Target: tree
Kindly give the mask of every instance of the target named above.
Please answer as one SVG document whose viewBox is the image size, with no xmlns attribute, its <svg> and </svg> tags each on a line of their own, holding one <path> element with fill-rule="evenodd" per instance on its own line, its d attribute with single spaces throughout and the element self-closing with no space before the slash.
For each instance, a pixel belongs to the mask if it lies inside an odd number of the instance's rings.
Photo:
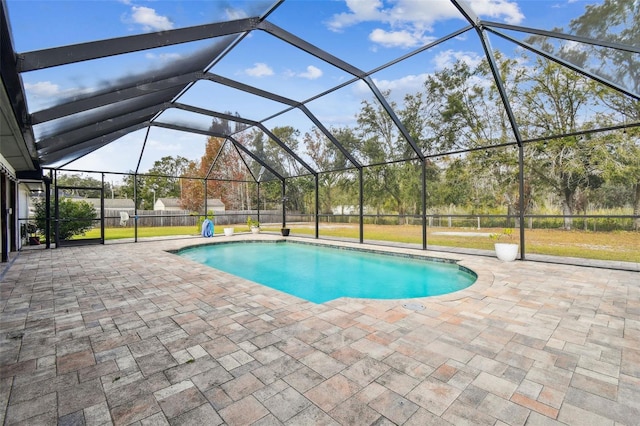
<svg viewBox="0 0 640 426">
<path fill-rule="evenodd" d="M 389 163 L 394 160 L 415 159 L 418 155 L 399 132 L 391 117 L 381 105 L 364 100 L 361 109 L 356 116 L 357 124 L 356 129 L 360 143 L 358 150 L 359 157 L 366 164 L 378 166 L 368 167 L 364 170 L 364 184 L 365 192 L 368 196 L 365 202 L 375 206 L 378 212 L 387 211 L 395 211 L 401 216 L 418 210 L 420 195 L 420 179 L 421 173 L 416 162 L 404 161 Z M 390 102 L 391 109 L 397 109 L 397 104 Z M 390 93 L 385 91 L 384 96 L 388 97 Z"/>
<path fill-rule="evenodd" d="M 75 200 L 65 197 L 60 197 L 58 203 L 58 208 L 59 216 L 62 220 L 58 222 L 58 237 L 62 240 L 68 240 L 75 235 L 80 235 L 93 228 L 97 213 L 92 204 L 81 200 Z M 47 216 L 45 199 L 38 199 L 35 204 L 35 219 L 37 227 L 44 233 L 46 226 L 46 218 Z M 52 202 L 50 210 L 50 217 L 54 219 L 54 206 Z M 55 231 L 55 227 L 51 225 L 51 233 L 49 238 L 52 239 Z"/>
<path fill-rule="evenodd" d="M 445 167 L 452 167 L 459 173 L 462 164 L 466 172 L 458 177 L 444 169 L 443 180 L 462 187 L 438 186 L 435 194 L 442 200 L 476 210 L 485 210 L 497 204 L 506 206 L 507 213 L 514 211 L 518 193 L 518 174 L 517 151 L 501 148 L 491 150 L 491 145 L 499 145 L 515 141 L 513 130 L 495 83 L 489 84 L 493 77 L 486 59 L 475 64 L 459 61 L 427 78 L 424 85 L 424 93 L 405 97 L 405 108 L 400 114 L 408 129 L 427 155 L 455 149 L 474 149 L 484 147 L 488 149 L 467 153 L 463 158 L 441 163 Z M 496 52 L 495 55 L 503 85 L 510 99 L 517 99 L 516 89 L 523 76 L 517 62 Z M 439 174 L 435 163 L 427 163 L 428 178 L 436 179 Z M 469 181 L 461 178 L 467 174 L 474 177 Z"/>
<path fill-rule="evenodd" d="M 295 158 L 287 153 L 274 141 L 270 139 L 268 141 L 268 150 L 267 159 L 275 164 L 281 164 L 283 173 L 287 176 L 297 176 L 309 172 Z M 293 152 L 297 152 L 299 145 L 298 139 L 300 136 L 300 132 L 292 126 L 281 126 L 271 129 L 272 134 L 290 148 Z"/>
<path fill-rule="evenodd" d="M 183 209 L 194 211 L 200 211 L 204 208 L 205 198 L 205 183 L 206 185 L 206 198 L 220 198 L 228 209 L 242 209 L 242 207 L 251 203 L 249 192 L 246 181 L 248 173 L 244 162 L 236 147 L 225 136 L 233 136 L 239 143 L 243 144 L 245 140 L 244 133 L 238 133 L 247 128 L 245 124 L 222 118 L 213 118 L 210 130 L 222 136 L 211 136 L 207 138 L 204 155 L 197 161 L 191 161 L 184 170 L 180 203 Z M 227 115 L 233 115 L 227 111 Z"/>
<path fill-rule="evenodd" d="M 64 187 L 74 187 L 72 188 L 65 188 L 61 189 L 61 195 L 72 197 L 95 198 L 100 198 L 102 192 L 98 188 L 102 188 L 102 182 L 92 177 L 81 174 L 60 174 L 62 173 L 56 175 L 56 185 Z M 80 189 L 82 188 L 92 188 L 90 189 Z"/>
<path fill-rule="evenodd" d="M 436 198 L 432 202 L 433 205 L 467 206 L 470 200 L 469 194 L 472 194 L 472 190 L 474 177 L 464 158 L 456 158 L 443 161 L 446 167 L 443 172 L 441 182 L 430 186 L 431 198 Z"/>
<path fill-rule="evenodd" d="M 258 178 L 260 174 L 259 165 L 252 158 L 243 157 L 240 150 L 228 140 L 221 148 L 220 154 L 214 167 L 208 177 L 207 186 L 207 192 L 210 196 L 214 196 L 221 199 L 229 209 L 239 210 L 250 209 L 257 204 L 257 192 L 255 189 L 255 184 L 250 183 L 251 178 L 249 173 L 248 164 L 253 165 L 254 176 Z M 240 145 L 246 145 L 246 141 L 249 136 L 246 132 L 233 136 Z"/>
<path fill-rule="evenodd" d="M 575 140 L 567 141 L 566 149 L 558 150 L 558 143 L 554 141 L 556 157 L 563 158 L 568 167 L 557 167 L 562 173 L 565 183 L 558 182 L 558 173 L 553 186 L 561 193 L 565 213 L 571 212 L 576 199 L 584 199 L 606 179 L 611 183 L 629 185 L 634 189 L 634 214 L 640 214 L 640 177 L 638 173 L 638 137 L 630 136 L 633 132 L 619 132 L 618 136 L 610 134 L 585 138 L 583 143 L 577 144 Z M 626 50 L 606 48 L 598 45 L 566 43 L 556 47 L 548 37 L 536 36 L 528 39 L 530 43 L 537 44 L 544 50 L 555 54 L 634 93 L 640 93 L 640 65 L 635 54 Z M 584 37 L 636 47 L 640 41 L 640 26 L 636 24 L 640 18 L 640 2 L 632 0 L 605 0 L 601 3 L 586 6 L 586 13 L 570 22 L 568 32 Z M 618 92 L 591 82 L 586 91 L 580 87 L 567 89 L 566 94 L 575 98 L 584 92 L 590 101 L 601 100 L 601 106 L 591 106 L 591 110 L 597 111 L 593 121 L 605 126 L 613 124 L 612 112 L 619 114 L 633 122 L 640 120 L 640 102 Z M 564 104 L 565 115 L 575 114 L 576 110 L 568 109 L 571 105 Z M 565 224 L 570 227 L 570 221 L 565 220 Z M 635 221 L 636 229 L 640 223 Z M 604 107 L 609 107 L 608 113 Z"/>
<path fill-rule="evenodd" d="M 286 177 L 301 176 L 310 172 L 291 155 L 281 148 L 276 142 L 269 138 L 265 145 L 265 161 Z M 308 178 L 298 177 L 300 178 L 288 179 L 286 183 L 286 198 L 287 208 L 296 211 L 303 212 L 307 209 L 306 194 L 313 193 L 314 183 Z M 298 152 L 300 132 L 292 126 L 280 126 L 271 129 L 272 134 L 289 147 L 294 152 Z M 273 185 L 266 192 L 268 197 L 272 197 L 276 199 L 281 198 L 281 192 L 278 194 L 275 193 L 277 186 Z"/>
<path fill-rule="evenodd" d="M 589 122 L 579 120 L 586 108 L 592 107 L 596 94 L 594 82 L 578 75 L 559 65 L 537 58 L 536 65 L 528 75 L 530 85 L 528 89 L 522 91 L 520 99 L 523 107 L 520 117 L 531 137 L 570 134 L 592 126 Z M 564 229 L 571 229 L 573 216 L 578 206 L 578 196 L 602 184 L 601 170 L 597 168 L 594 160 L 603 147 L 596 135 L 582 136 L 563 136 L 535 143 L 529 146 L 527 150 L 529 161 L 526 168 L 532 173 L 532 178 L 540 184 L 552 189 L 559 197 L 564 217 Z"/>
<path fill-rule="evenodd" d="M 444 152 L 455 149 L 477 148 L 506 142 L 514 137 L 504 107 L 494 84 L 486 83 L 493 80 L 488 63 L 484 60 L 472 65 L 459 59 L 449 67 L 437 72 L 426 79 L 424 96 L 419 98 L 410 97 L 406 115 L 422 117 L 418 120 L 407 120 L 412 124 L 410 128 L 416 127 L 421 128 L 419 141 L 427 154 L 435 152 Z M 504 85 L 511 91 L 521 76 L 516 72 L 515 61 L 506 59 L 496 52 L 496 59 L 499 64 Z M 423 112 L 411 113 L 409 108 L 419 108 Z"/>
<path fill-rule="evenodd" d="M 571 21 L 569 28 L 575 34 L 597 40 L 605 40 L 637 47 L 640 43 L 640 3 L 636 0 L 604 0 L 601 4 L 585 5 L 586 12 L 581 16 Z M 593 59 L 586 68 L 597 74 L 605 77 L 612 81 L 620 84 L 636 93 L 640 93 L 640 64 L 637 59 L 638 55 L 621 49 L 610 49 L 589 45 L 582 45 L 580 49 L 569 49 L 570 53 L 580 51 L 582 61 L 577 64 L 583 67 L 588 60 Z"/>
<path fill-rule="evenodd" d="M 219 198 L 225 205 L 227 209 L 236 210 L 250 209 L 256 203 L 255 192 L 249 182 L 249 172 L 245 160 L 231 141 L 224 138 L 211 136 L 207 138 L 204 155 L 198 161 L 190 162 L 185 170 L 180 205 L 185 209 L 193 211 L 199 211 L 204 208 L 205 190 L 206 181 L 206 198 Z M 235 140 L 242 145 L 247 145 L 248 133 L 241 133 L 234 136 Z M 221 121 L 216 121 L 218 127 L 225 125 Z M 259 170 L 255 170 L 256 177 Z"/>
<path fill-rule="evenodd" d="M 611 144 L 608 150 L 600 152 L 610 154 L 610 156 L 604 155 L 601 161 L 604 167 L 604 177 L 615 184 L 627 186 L 632 194 L 633 214 L 638 217 L 634 221 L 634 229 L 640 230 L 640 132 L 636 126 L 628 129 L 619 130 L 603 137 Z M 628 121 L 635 123 L 640 122 L 640 102 L 610 89 L 599 90 L 599 96 L 603 103 L 623 115 L 623 125 Z"/>
<path fill-rule="evenodd" d="M 407 94 L 404 99 L 404 107 L 398 111 L 398 116 L 410 135 L 424 155 L 434 154 L 437 149 L 437 140 L 430 131 L 428 122 L 429 117 L 433 117 L 438 113 L 433 109 L 436 107 L 435 96 L 428 102 L 426 94 L 422 92 L 418 92 L 414 94 Z M 427 207 L 436 205 L 438 198 L 435 191 L 430 190 L 436 186 L 439 179 L 440 170 L 434 160 L 428 158 L 424 160 L 427 185 L 426 203 Z M 416 178 L 421 175 L 422 171 L 415 167 L 413 174 Z M 416 190 L 421 191 L 421 183 L 415 182 Z M 416 208 L 415 213 L 420 213 L 420 209 Z"/>
<path fill-rule="evenodd" d="M 134 199 L 136 204 L 136 208 L 141 209 L 144 202 L 143 199 L 135 192 L 136 180 L 137 182 L 137 188 L 142 187 L 144 180 L 141 175 L 135 175 L 134 171 L 129 171 L 129 173 L 123 177 L 123 183 L 120 188 L 121 195 L 125 198 Z"/>
<path fill-rule="evenodd" d="M 182 184 L 181 178 L 188 164 L 188 159 L 180 156 L 175 157 L 169 156 L 165 156 L 159 160 L 155 161 L 153 165 L 146 173 L 137 175 L 137 192 L 134 191 L 134 172 L 130 170 L 130 174 L 123 176 L 123 183 L 120 189 L 121 195 L 126 198 L 136 199 L 137 208 L 153 209 L 154 199 L 165 198 L 180 198 Z"/>
<path fill-rule="evenodd" d="M 204 181 L 201 179 L 183 177 L 181 197 L 179 202 L 182 209 L 197 212 L 201 210 L 204 204 Z M 201 165 L 200 161 L 190 161 L 185 169 L 184 174 L 185 176 L 194 177 L 200 173 Z"/>
<path fill-rule="evenodd" d="M 602 156 L 603 175 L 610 183 L 623 185 L 628 188 L 632 188 L 632 197 L 633 213 L 636 218 L 634 221 L 634 230 L 640 230 L 640 129 L 635 128 L 622 132 L 618 132 L 612 133 L 609 137 L 613 143 L 609 145 L 610 152 Z"/>
<path fill-rule="evenodd" d="M 199 161 L 190 161 L 183 171 L 182 180 L 182 191 L 180 195 L 180 203 L 181 208 L 195 212 L 201 211 L 204 207 L 205 191 L 205 181 L 207 185 L 207 198 L 219 197 L 225 202 L 221 188 L 218 180 L 207 180 L 208 175 L 211 171 L 214 161 L 225 142 L 224 138 L 209 136 L 205 145 L 205 152 Z"/>
<path fill-rule="evenodd" d="M 343 174 L 342 172 L 331 172 L 334 170 L 340 170 L 346 167 L 346 158 L 332 142 L 318 129 L 318 128 L 314 127 L 305 134 L 303 139 L 306 147 L 305 154 L 310 158 L 312 163 L 320 172 L 318 179 L 320 206 L 318 207 L 320 212 L 326 214 L 332 213 L 334 205 L 339 202 L 346 202 L 345 197 L 341 197 L 337 194 Z M 341 143 L 354 138 L 353 134 L 349 128 L 331 129 L 331 131 Z M 341 201 L 337 201 L 340 197 Z"/>
<path fill-rule="evenodd" d="M 155 162 L 142 180 L 142 184 L 138 189 L 138 197 L 142 197 L 145 206 L 153 206 L 155 200 L 162 198 L 180 198 L 181 194 L 181 181 L 180 176 L 182 176 L 189 162 L 186 158 L 179 156 L 175 157 L 169 156 L 165 156 Z"/>
</svg>

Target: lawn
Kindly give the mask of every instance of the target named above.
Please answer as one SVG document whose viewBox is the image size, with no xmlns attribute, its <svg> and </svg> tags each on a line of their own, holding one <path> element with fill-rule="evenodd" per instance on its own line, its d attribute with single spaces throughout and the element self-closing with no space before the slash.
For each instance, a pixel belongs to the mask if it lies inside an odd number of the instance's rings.
<svg viewBox="0 0 640 426">
<path fill-rule="evenodd" d="M 527 253 L 617 261 L 640 262 L 640 233 L 623 231 L 611 232 L 598 232 L 578 230 L 567 231 L 556 229 L 527 229 L 525 233 Z M 500 232 L 501 229 L 448 228 L 430 227 L 427 234 L 428 247 L 440 246 L 492 250 L 494 241 L 486 236 L 490 233 Z M 420 226 L 406 225 L 364 225 L 364 239 L 368 242 L 380 241 L 416 244 L 422 244 L 422 231 Z M 199 231 L 192 226 L 182 227 L 138 227 L 138 238 L 184 235 L 198 235 Z M 327 224 L 320 227 L 320 237 L 330 237 L 358 239 L 359 225 L 339 224 Z M 134 228 L 106 228 L 105 239 L 110 240 L 115 239 L 134 238 Z M 292 235 L 314 235 L 313 224 L 290 224 Z M 262 225 L 262 231 L 279 233 L 279 226 Z M 86 233 L 82 238 L 99 238 L 99 228 Z M 245 224 L 235 226 L 236 232 L 249 232 Z M 215 226 L 215 234 L 222 234 L 223 226 Z M 519 242 L 519 233 L 515 229 L 513 242 Z"/>
</svg>

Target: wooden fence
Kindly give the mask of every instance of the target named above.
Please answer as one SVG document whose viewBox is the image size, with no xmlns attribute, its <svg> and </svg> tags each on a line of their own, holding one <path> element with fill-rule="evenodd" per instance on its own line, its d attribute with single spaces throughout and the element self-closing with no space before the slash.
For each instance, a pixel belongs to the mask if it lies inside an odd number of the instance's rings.
<svg viewBox="0 0 640 426">
<path fill-rule="evenodd" d="M 129 227 L 133 227 L 135 223 L 135 217 L 137 213 L 137 222 L 139 227 L 158 227 L 191 226 L 198 227 L 201 222 L 204 218 L 204 215 L 194 214 L 187 210 L 168 211 L 164 210 L 138 210 L 136 214 L 135 209 L 119 209 L 105 208 L 105 227 L 110 228 L 123 226 L 121 223 L 121 212 L 125 212 L 129 217 L 124 226 Z M 257 210 L 243 210 L 241 211 L 234 211 L 216 212 L 213 219 L 216 226 L 246 224 L 248 216 L 251 216 L 255 220 L 259 219 Z M 260 222 L 264 224 L 271 223 L 281 223 L 282 219 L 282 211 L 272 210 L 264 211 L 260 210 Z"/>
</svg>

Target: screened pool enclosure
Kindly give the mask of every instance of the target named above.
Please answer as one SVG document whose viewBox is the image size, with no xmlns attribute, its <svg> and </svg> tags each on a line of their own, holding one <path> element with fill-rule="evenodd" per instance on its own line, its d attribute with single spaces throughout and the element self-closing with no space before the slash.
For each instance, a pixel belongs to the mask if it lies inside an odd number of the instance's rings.
<svg viewBox="0 0 640 426">
<path fill-rule="evenodd" d="M 640 258 L 640 2 L 630 0 L 590 2 L 482 1 L 383 1 L 379 2 L 271 1 L 117 3 L 70 1 L 27 2 L 2 0 L 2 77 L 7 98 L 19 129 L 2 143 L 3 162 L 12 162 L 11 151 L 20 148 L 26 165 L 14 165 L 15 182 L 43 182 L 16 219 L 22 242 L 89 243 L 174 235 L 199 235 L 198 227 L 207 216 L 214 221 L 216 235 L 232 225 L 237 232 L 248 232 L 248 219 L 260 221 L 261 231 L 279 233 L 286 226 L 293 235 L 489 254 L 494 241 L 489 236 L 511 228 L 523 260 L 541 255 L 638 263 Z M 77 206 L 90 205 L 82 214 Z"/>
</svg>

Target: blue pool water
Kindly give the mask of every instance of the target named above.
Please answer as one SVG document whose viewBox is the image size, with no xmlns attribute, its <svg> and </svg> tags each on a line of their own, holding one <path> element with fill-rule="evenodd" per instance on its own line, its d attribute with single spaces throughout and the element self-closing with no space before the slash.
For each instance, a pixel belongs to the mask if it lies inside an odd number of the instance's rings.
<svg viewBox="0 0 640 426">
<path fill-rule="evenodd" d="M 353 250 L 340 249 L 315 245 L 286 242 L 247 242 L 214 244 L 182 249 L 178 254 L 198 262 L 316 303 L 321 303 L 341 297 L 384 299 L 401 299 L 439 295 L 457 291 L 470 286 L 477 278 L 475 274 L 454 264 Z"/>
</svg>

